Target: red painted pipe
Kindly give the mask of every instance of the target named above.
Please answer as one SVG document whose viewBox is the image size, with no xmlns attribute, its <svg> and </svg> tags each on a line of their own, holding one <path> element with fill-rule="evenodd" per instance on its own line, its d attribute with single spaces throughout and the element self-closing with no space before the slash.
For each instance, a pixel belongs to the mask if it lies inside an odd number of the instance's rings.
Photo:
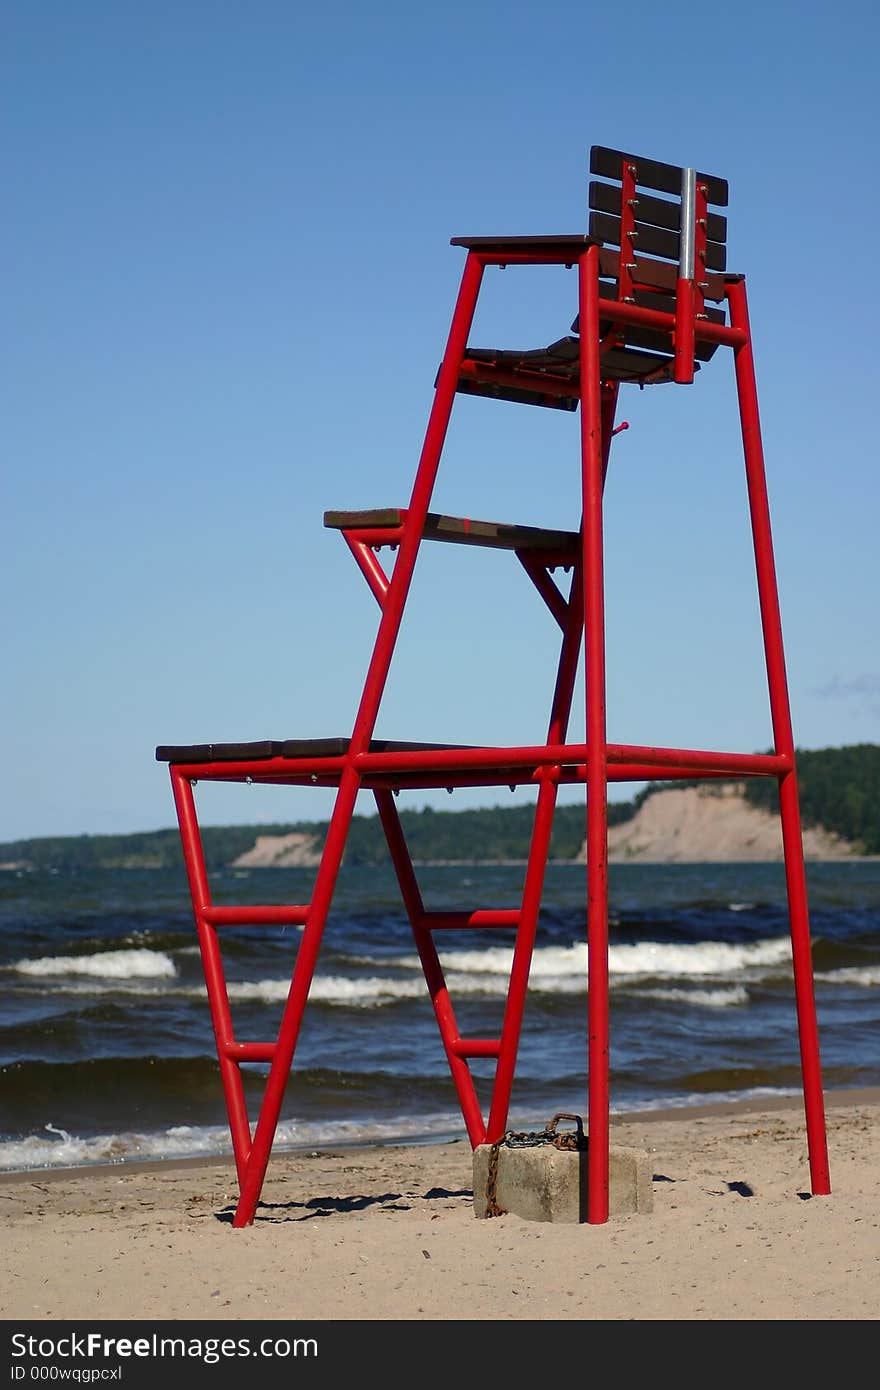
<svg viewBox="0 0 880 1390">
<path fill-rule="evenodd" d="M 215 930 L 205 917 L 211 907 L 209 887 L 191 782 L 172 767 L 171 782 L 180 830 L 184 860 L 194 908 L 195 921 L 213 1028 L 236 1168 L 240 1185 L 244 1180 L 251 1147 L 251 1136 L 241 1076 L 238 1066 L 225 1052 L 234 1041 L 234 1032 L 220 951 Z"/>
<path fill-rule="evenodd" d="M 588 1003 L 589 1131 L 587 1216 L 590 1224 L 601 1224 L 608 1220 L 609 1110 L 608 909 L 607 856 L 607 776 L 603 526 L 603 452 L 599 336 L 598 248 L 593 246 L 581 257 L 579 265 L 579 318 L 582 344 L 580 367 L 586 674 L 587 796 Z"/>
<path fill-rule="evenodd" d="M 745 334 L 747 342 L 734 354 L 758 588 L 775 748 L 789 766 L 779 781 L 780 810 L 788 897 L 807 1134 L 813 1194 L 822 1195 L 831 1192 L 818 1034 L 815 1006 L 806 883 L 793 738 L 763 452 L 745 284 L 741 278 L 728 286 L 732 323 Z"/>
</svg>

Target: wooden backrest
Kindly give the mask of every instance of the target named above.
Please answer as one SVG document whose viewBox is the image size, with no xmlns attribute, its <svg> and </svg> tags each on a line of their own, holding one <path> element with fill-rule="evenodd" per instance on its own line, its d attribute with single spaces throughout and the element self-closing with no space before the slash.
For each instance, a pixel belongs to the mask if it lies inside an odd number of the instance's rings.
<svg viewBox="0 0 880 1390">
<path fill-rule="evenodd" d="M 589 235 L 604 245 L 601 267 L 605 282 L 615 281 L 614 291 L 606 297 L 641 299 L 641 294 L 674 294 L 681 271 L 683 168 L 595 145 L 590 154 L 590 173 L 600 177 L 589 182 Z M 695 277 L 702 297 L 716 301 L 724 298 L 723 273 L 726 269 L 727 218 L 709 207 L 727 207 L 729 185 L 719 177 L 696 172 L 695 224 L 691 229 L 696 257 Z M 657 192 L 671 196 L 655 197 Z"/>
</svg>

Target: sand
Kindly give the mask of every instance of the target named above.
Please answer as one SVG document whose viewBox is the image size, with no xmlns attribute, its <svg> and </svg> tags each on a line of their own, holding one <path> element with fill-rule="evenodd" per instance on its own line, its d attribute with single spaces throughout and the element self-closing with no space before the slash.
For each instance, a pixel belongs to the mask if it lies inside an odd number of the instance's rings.
<svg viewBox="0 0 880 1390">
<path fill-rule="evenodd" d="M 880 1092 L 842 1091 L 827 1096 L 832 1195 L 811 1198 L 802 1107 L 799 1100 L 664 1112 L 614 1119 L 611 1142 L 645 1148 L 653 1169 L 653 1213 L 615 1218 L 604 1225 L 531 1223 L 513 1215 L 478 1221 L 472 1207 L 472 1154 L 466 1142 L 274 1154 L 256 1223 L 240 1231 L 229 1224 L 237 1189 L 230 1161 L 141 1164 L 5 1175 L 0 1180 L 4 1259 L 0 1282 L 0 1317 L 9 1320 L 416 1320 L 875 1320 L 880 1308 Z"/>
</svg>

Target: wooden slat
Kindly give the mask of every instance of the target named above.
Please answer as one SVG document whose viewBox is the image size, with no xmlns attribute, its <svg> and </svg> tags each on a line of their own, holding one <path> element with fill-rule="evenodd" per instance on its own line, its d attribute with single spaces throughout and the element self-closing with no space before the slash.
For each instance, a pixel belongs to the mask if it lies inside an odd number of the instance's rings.
<svg viewBox="0 0 880 1390">
<path fill-rule="evenodd" d="M 552 401 L 530 399 L 531 392 L 538 394 L 535 385 L 544 376 L 558 383 L 571 382 L 571 396 L 562 396 L 563 408 L 575 408 L 578 402 L 580 343 L 578 337 L 568 337 L 545 348 L 522 352 L 469 349 L 470 360 L 484 364 L 487 378 L 462 381 L 458 388 L 468 393 L 485 395 L 527 403 L 559 404 L 559 397 Z M 620 346 L 606 349 L 602 358 L 604 372 L 611 376 L 629 379 L 654 373 L 672 360 L 672 332 L 641 325 L 627 324 L 618 326 L 623 339 Z M 697 363 L 710 360 L 717 349 L 717 344 L 697 341 L 694 356 Z M 602 324 L 603 333 L 612 330 L 611 321 Z M 504 378 L 497 382 L 492 380 L 493 370 Z M 515 379 L 522 374 L 522 387 Z"/>
<path fill-rule="evenodd" d="M 174 763 L 193 764 L 197 763 L 262 761 L 271 757 L 282 757 L 288 759 L 332 758 L 347 755 L 350 745 L 349 737 L 272 741 L 164 746 L 156 748 L 156 760 Z M 374 739 L 369 746 L 369 751 L 378 753 L 420 751 L 461 750 L 472 746 L 456 744 L 411 742 Z"/>
<path fill-rule="evenodd" d="M 634 294 L 634 299 L 637 305 L 668 313 L 675 313 L 675 295 L 656 292 L 637 290 Z M 599 287 L 600 297 L 605 299 L 614 300 L 618 299 L 618 286 L 616 281 L 612 282 L 600 281 Z M 720 324 L 726 324 L 726 317 L 723 310 L 707 307 L 705 311 L 708 321 Z M 570 329 L 574 333 L 578 333 L 577 318 Z"/>
<path fill-rule="evenodd" d="M 514 550 L 564 550 L 578 544 L 578 533 L 504 523 L 500 523 L 428 513 L 423 531 L 423 539 Z M 402 510 L 385 508 L 372 511 L 325 512 L 324 526 L 340 529 L 350 529 L 401 526 L 404 520 Z"/>
<path fill-rule="evenodd" d="M 383 508 L 381 509 L 355 510 L 329 510 L 324 512 L 323 523 L 325 527 L 336 529 L 350 529 L 395 527 L 402 524 L 403 517 L 399 508 Z"/>
<path fill-rule="evenodd" d="M 542 348 L 526 350 L 483 349 L 470 347 L 457 386 L 458 392 L 513 402 L 572 411 L 579 405 L 579 344 L 576 338 L 568 336 Z"/>
<path fill-rule="evenodd" d="M 158 746 L 155 754 L 156 760 L 171 763 L 206 763 L 216 761 L 262 760 L 281 755 L 283 744 L 279 741 L 265 740 L 260 742 Z"/>
<path fill-rule="evenodd" d="M 636 183 L 675 196 L 681 194 L 682 167 L 670 165 L 631 154 L 603 147 L 591 148 L 590 172 L 605 178 L 621 180 L 624 162 L 633 163 L 637 168 Z M 708 201 L 718 206 L 728 206 L 728 181 L 698 171 L 697 179 L 706 185 Z"/>
<path fill-rule="evenodd" d="M 567 370 L 578 363 L 580 349 L 578 341 L 574 337 L 565 336 L 542 348 L 527 350 L 515 354 L 518 359 L 528 364 L 532 370 L 537 367 L 552 371 Z M 469 356 L 478 357 L 478 353 L 469 351 Z"/>
<path fill-rule="evenodd" d="M 479 380 L 460 378 L 456 390 L 460 393 L 518 404 L 522 404 L 572 412 L 577 410 L 579 402 L 578 395 L 561 395 L 490 380 Z"/>
<path fill-rule="evenodd" d="M 681 211 L 680 201 L 670 201 L 639 193 L 635 201 L 635 212 L 639 221 L 676 232 L 680 231 Z M 596 181 L 591 181 L 589 185 L 589 208 L 616 216 L 620 216 L 621 187 Z M 725 216 L 710 211 L 707 216 L 707 238 L 717 242 L 727 242 L 727 220 Z"/>
<path fill-rule="evenodd" d="M 577 547 L 579 540 L 578 533 L 526 526 L 480 521 L 428 514 L 423 536 L 427 540 L 445 541 L 512 550 L 558 551 Z"/>
<path fill-rule="evenodd" d="M 667 347 L 665 352 L 656 353 L 621 347 L 609 348 L 602 354 L 602 374 L 617 379 L 638 379 L 661 371 L 672 364 L 672 352 L 671 339 L 660 332 L 657 338 L 658 345 Z M 547 349 L 523 353 L 497 352 L 491 362 L 511 375 L 521 365 L 525 376 L 534 375 L 537 363 L 555 359 L 547 357 Z M 573 392 L 577 392 L 579 373 L 579 355 L 573 355 L 569 361 L 556 365 L 556 375 L 566 375 L 571 379 Z M 579 354 L 579 346 L 576 339 L 566 340 L 576 346 Z"/>
<path fill-rule="evenodd" d="M 588 235 L 579 234 L 495 236 L 457 237 L 451 238 L 450 244 L 484 252 L 511 250 L 512 255 L 519 251 L 539 251 L 544 248 L 551 252 L 570 249 L 576 253 L 592 243 Z"/>
<path fill-rule="evenodd" d="M 674 293 L 678 278 L 678 267 L 668 262 L 654 261 L 643 257 L 636 256 L 627 258 L 635 266 L 631 276 L 638 284 Z M 615 250 L 603 247 L 599 253 L 600 274 L 610 279 L 619 277 L 619 253 Z M 708 271 L 706 275 L 707 288 L 704 293 L 706 297 L 716 301 L 724 298 L 724 281 L 722 276 Z"/>
<path fill-rule="evenodd" d="M 624 348 L 610 350 L 602 355 L 602 375 L 622 380 L 636 380 L 648 377 L 663 379 L 672 371 L 673 363 L 672 356 L 656 354 Z"/>
<path fill-rule="evenodd" d="M 292 740 L 285 740 L 283 746 L 283 756 L 287 758 L 304 758 L 343 755 L 348 753 L 350 746 L 350 738 L 346 737 L 339 738 Z M 471 749 L 472 745 L 467 745 L 432 742 L 403 741 L 380 739 L 371 739 L 368 750 L 372 753 L 403 752 L 424 752 Z"/>
<path fill-rule="evenodd" d="M 672 341 L 671 332 L 630 324 L 617 326 L 623 332 L 626 345 L 666 353 L 672 353 Z M 718 344 L 696 340 L 694 348 L 694 356 L 697 361 L 710 361 L 717 350 Z"/>
<path fill-rule="evenodd" d="M 678 264 L 680 253 L 680 234 L 636 220 L 633 249 L 647 254 L 664 257 Z M 620 245 L 621 231 L 621 218 L 595 211 L 590 214 L 590 235 L 599 241 Z M 709 269 L 723 272 L 726 268 L 726 249 L 724 245 L 713 241 L 706 241 L 706 264 Z"/>
<path fill-rule="evenodd" d="M 634 229 L 636 236 L 630 249 L 662 257 L 678 265 L 680 254 L 680 234 L 666 230 L 637 223 Z M 620 217 L 594 211 L 590 215 L 590 232 L 597 240 L 617 246 L 621 246 L 621 221 Z"/>
</svg>

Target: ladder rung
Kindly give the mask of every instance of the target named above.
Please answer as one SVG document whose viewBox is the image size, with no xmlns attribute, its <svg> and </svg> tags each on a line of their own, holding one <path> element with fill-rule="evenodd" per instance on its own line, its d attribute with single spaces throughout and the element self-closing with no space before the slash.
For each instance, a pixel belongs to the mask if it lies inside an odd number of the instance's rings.
<svg viewBox="0 0 880 1390">
<path fill-rule="evenodd" d="M 225 1057 L 238 1062 L 271 1062 L 274 1056 L 276 1044 L 272 1043 L 251 1043 L 234 1041 L 222 1045 L 220 1050 Z"/>
<path fill-rule="evenodd" d="M 481 909 L 468 912 L 426 912 L 419 918 L 419 926 L 428 930 L 470 928 L 514 928 L 518 926 L 520 914 L 517 909 Z"/>
<path fill-rule="evenodd" d="M 500 1053 L 501 1039 L 467 1039 L 457 1038 L 450 1043 L 450 1050 L 458 1057 L 498 1057 Z"/>
<path fill-rule="evenodd" d="M 202 915 L 205 921 L 214 926 L 305 925 L 310 905 L 291 905 L 234 906 L 211 906 L 203 910 Z"/>
</svg>

